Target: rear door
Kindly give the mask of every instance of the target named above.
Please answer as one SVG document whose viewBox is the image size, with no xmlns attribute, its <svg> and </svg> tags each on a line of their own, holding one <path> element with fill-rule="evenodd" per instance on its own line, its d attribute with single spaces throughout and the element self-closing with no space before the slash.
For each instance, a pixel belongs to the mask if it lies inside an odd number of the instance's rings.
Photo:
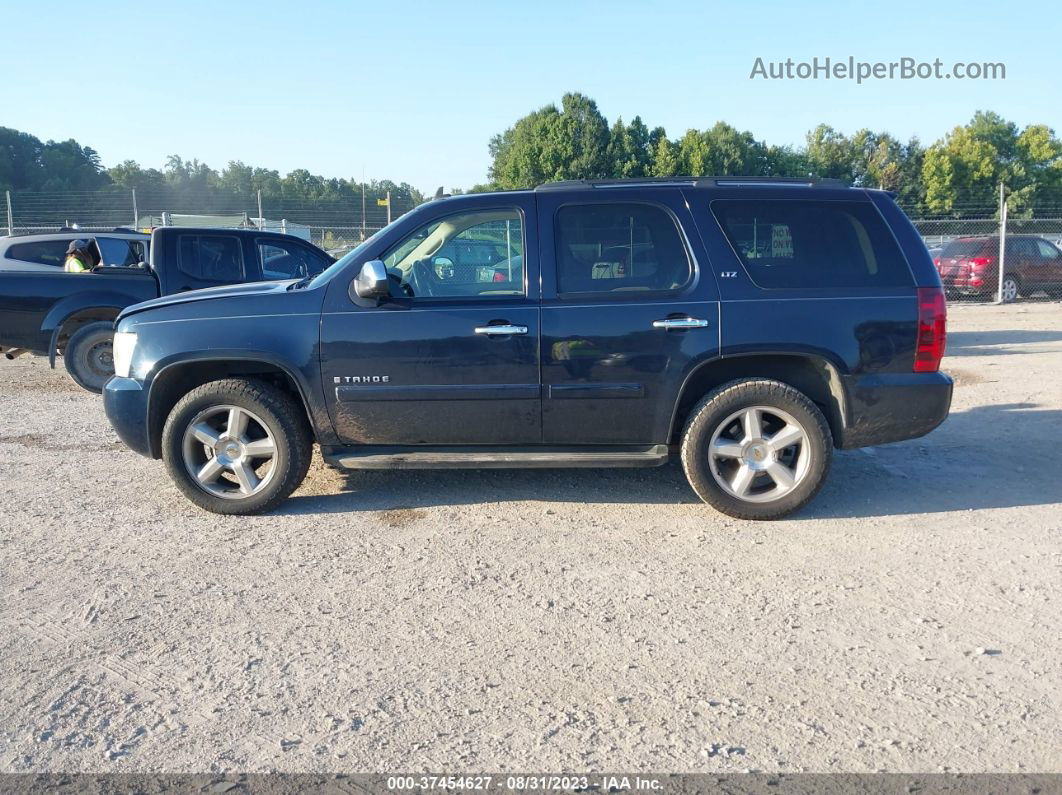
<svg viewBox="0 0 1062 795">
<path fill-rule="evenodd" d="M 1027 291 L 1037 289 L 1043 280 L 1043 262 L 1033 239 L 1025 237 L 1014 237 L 1008 239 L 1007 252 L 1005 267 L 1006 272 L 1016 274 L 1023 288 Z"/>
<path fill-rule="evenodd" d="M 682 381 L 698 362 L 718 355 L 718 293 L 699 239 L 684 230 L 694 228 L 681 191 L 674 188 L 603 188 L 574 192 L 537 192 L 543 269 L 542 334 L 543 442 L 557 444 L 666 444 L 673 412 Z"/>
<path fill-rule="evenodd" d="M 244 282 L 248 279 L 248 274 L 255 274 L 257 270 L 254 262 L 247 261 L 241 236 L 220 231 L 181 231 L 166 229 L 154 232 L 152 245 L 154 249 L 152 260 L 163 288 L 163 294 L 168 294 Z"/>
<path fill-rule="evenodd" d="M 1062 251 L 1052 243 L 1040 238 L 1036 243 L 1042 263 L 1042 284 L 1048 291 L 1057 291 L 1062 284 Z"/>
<path fill-rule="evenodd" d="M 400 239 L 389 238 L 365 254 L 366 259 L 383 259 L 392 280 L 392 297 L 376 306 L 360 306 L 350 295 L 351 275 L 331 280 L 321 320 L 321 368 L 324 394 L 336 434 L 347 444 L 410 445 L 473 445 L 532 444 L 541 441 L 541 407 L 539 377 L 539 277 L 532 194 L 493 195 L 437 205 L 435 213 L 420 212 Z M 463 247 L 481 250 L 481 259 L 455 261 L 453 251 Z"/>
</svg>

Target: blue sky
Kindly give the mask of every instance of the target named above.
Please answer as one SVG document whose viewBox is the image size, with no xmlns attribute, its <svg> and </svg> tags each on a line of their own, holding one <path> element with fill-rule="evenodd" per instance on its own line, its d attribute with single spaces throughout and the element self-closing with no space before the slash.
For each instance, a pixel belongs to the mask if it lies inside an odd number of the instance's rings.
<svg viewBox="0 0 1062 795">
<path fill-rule="evenodd" d="M 528 112 L 576 89 L 594 98 L 609 120 L 640 114 L 649 126 L 664 125 L 671 137 L 724 120 L 771 143 L 798 144 L 813 125 L 824 121 L 848 133 L 864 126 L 930 142 L 980 109 L 993 109 L 1019 124 L 1044 123 L 1059 130 L 1062 20 L 1054 3 L 804 2 L 479 2 L 233 2 L 141 3 L 10 2 L 2 13 L 5 75 L 0 82 L 0 124 L 54 139 L 74 138 L 98 150 L 106 166 L 127 158 L 158 168 L 172 152 L 221 168 L 232 158 L 286 172 L 299 166 L 327 176 L 389 178 L 433 192 L 436 186 L 463 187 L 486 180 L 488 139 Z M 754 61 L 851 56 L 864 61 L 893 61 L 905 56 L 927 61 L 1004 61 L 1006 81 L 882 81 L 862 84 L 835 80 L 768 82 L 748 79 Z"/>
</svg>

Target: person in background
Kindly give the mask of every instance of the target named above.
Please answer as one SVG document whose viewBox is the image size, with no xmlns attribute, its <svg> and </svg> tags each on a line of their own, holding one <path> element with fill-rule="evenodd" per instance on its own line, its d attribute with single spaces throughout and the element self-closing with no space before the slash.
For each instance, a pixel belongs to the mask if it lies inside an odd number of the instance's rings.
<svg viewBox="0 0 1062 795">
<path fill-rule="evenodd" d="M 93 260 L 89 247 L 89 242 L 83 239 L 78 239 L 70 242 L 64 265 L 64 271 L 70 273 L 84 273 L 91 272 L 93 265 Z"/>
</svg>

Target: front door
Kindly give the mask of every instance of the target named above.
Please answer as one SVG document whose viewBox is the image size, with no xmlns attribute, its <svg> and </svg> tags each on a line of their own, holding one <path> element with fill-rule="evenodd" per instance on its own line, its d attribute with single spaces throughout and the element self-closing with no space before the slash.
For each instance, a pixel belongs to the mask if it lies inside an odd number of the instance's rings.
<svg viewBox="0 0 1062 795">
<path fill-rule="evenodd" d="M 718 293 L 700 241 L 684 234 L 683 227 L 694 229 L 681 193 L 671 188 L 615 188 L 560 194 L 539 192 L 540 246 L 543 264 L 542 359 L 544 442 L 558 444 L 666 444 L 674 409 L 684 378 L 700 362 L 715 357 L 718 351 Z"/>
<path fill-rule="evenodd" d="M 349 280 L 330 284 L 321 326 L 321 367 L 324 391 L 335 430 L 344 443 L 388 445 L 478 445 L 538 443 L 541 439 L 538 278 L 533 201 L 525 196 L 493 197 L 463 202 L 462 209 L 426 219 L 401 238 L 365 255 L 385 262 L 392 281 L 391 298 L 371 307 L 358 306 L 349 295 Z"/>
</svg>

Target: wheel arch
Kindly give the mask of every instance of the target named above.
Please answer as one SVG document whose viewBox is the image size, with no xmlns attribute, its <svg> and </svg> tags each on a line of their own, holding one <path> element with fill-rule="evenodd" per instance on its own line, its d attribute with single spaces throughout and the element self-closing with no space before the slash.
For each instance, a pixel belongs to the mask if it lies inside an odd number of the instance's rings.
<svg viewBox="0 0 1062 795">
<path fill-rule="evenodd" d="M 846 398 L 839 368 L 825 357 L 808 353 L 786 353 L 764 352 L 712 359 L 699 365 L 686 376 L 674 408 L 669 433 L 669 442 L 676 445 L 692 409 L 705 394 L 727 382 L 743 378 L 769 378 L 789 385 L 803 393 L 822 410 L 834 439 L 835 446 L 841 445 L 846 425 Z"/>
<path fill-rule="evenodd" d="M 48 351 L 49 361 L 50 366 L 54 369 L 58 350 L 77 330 L 91 322 L 114 322 L 122 310 L 122 306 L 100 304 L 86 307 L 82 307 L 54 317 L 50 313 L 42 324 L 42 329 L 47 330 L 51 324 L 51 334 Z"/>
<path fill-rule="evenodd" d="M 213 351 L 207 354 L 167 362 L 158 367 L 150 382 L 147 406 L 147 430 L 151 457 L 160 458 L 162 431 L 167 417 L 180 398 L 195 388 L 211 381 L 236 377 L 257 378 L 291 394 L 303 408 L 306 421 L 312 436 L 316 437 L 315 424 L 311 421 L 312 413 L 307 386 L 292 367 L 265 354 L 226 354 Z"/>
</svg>

